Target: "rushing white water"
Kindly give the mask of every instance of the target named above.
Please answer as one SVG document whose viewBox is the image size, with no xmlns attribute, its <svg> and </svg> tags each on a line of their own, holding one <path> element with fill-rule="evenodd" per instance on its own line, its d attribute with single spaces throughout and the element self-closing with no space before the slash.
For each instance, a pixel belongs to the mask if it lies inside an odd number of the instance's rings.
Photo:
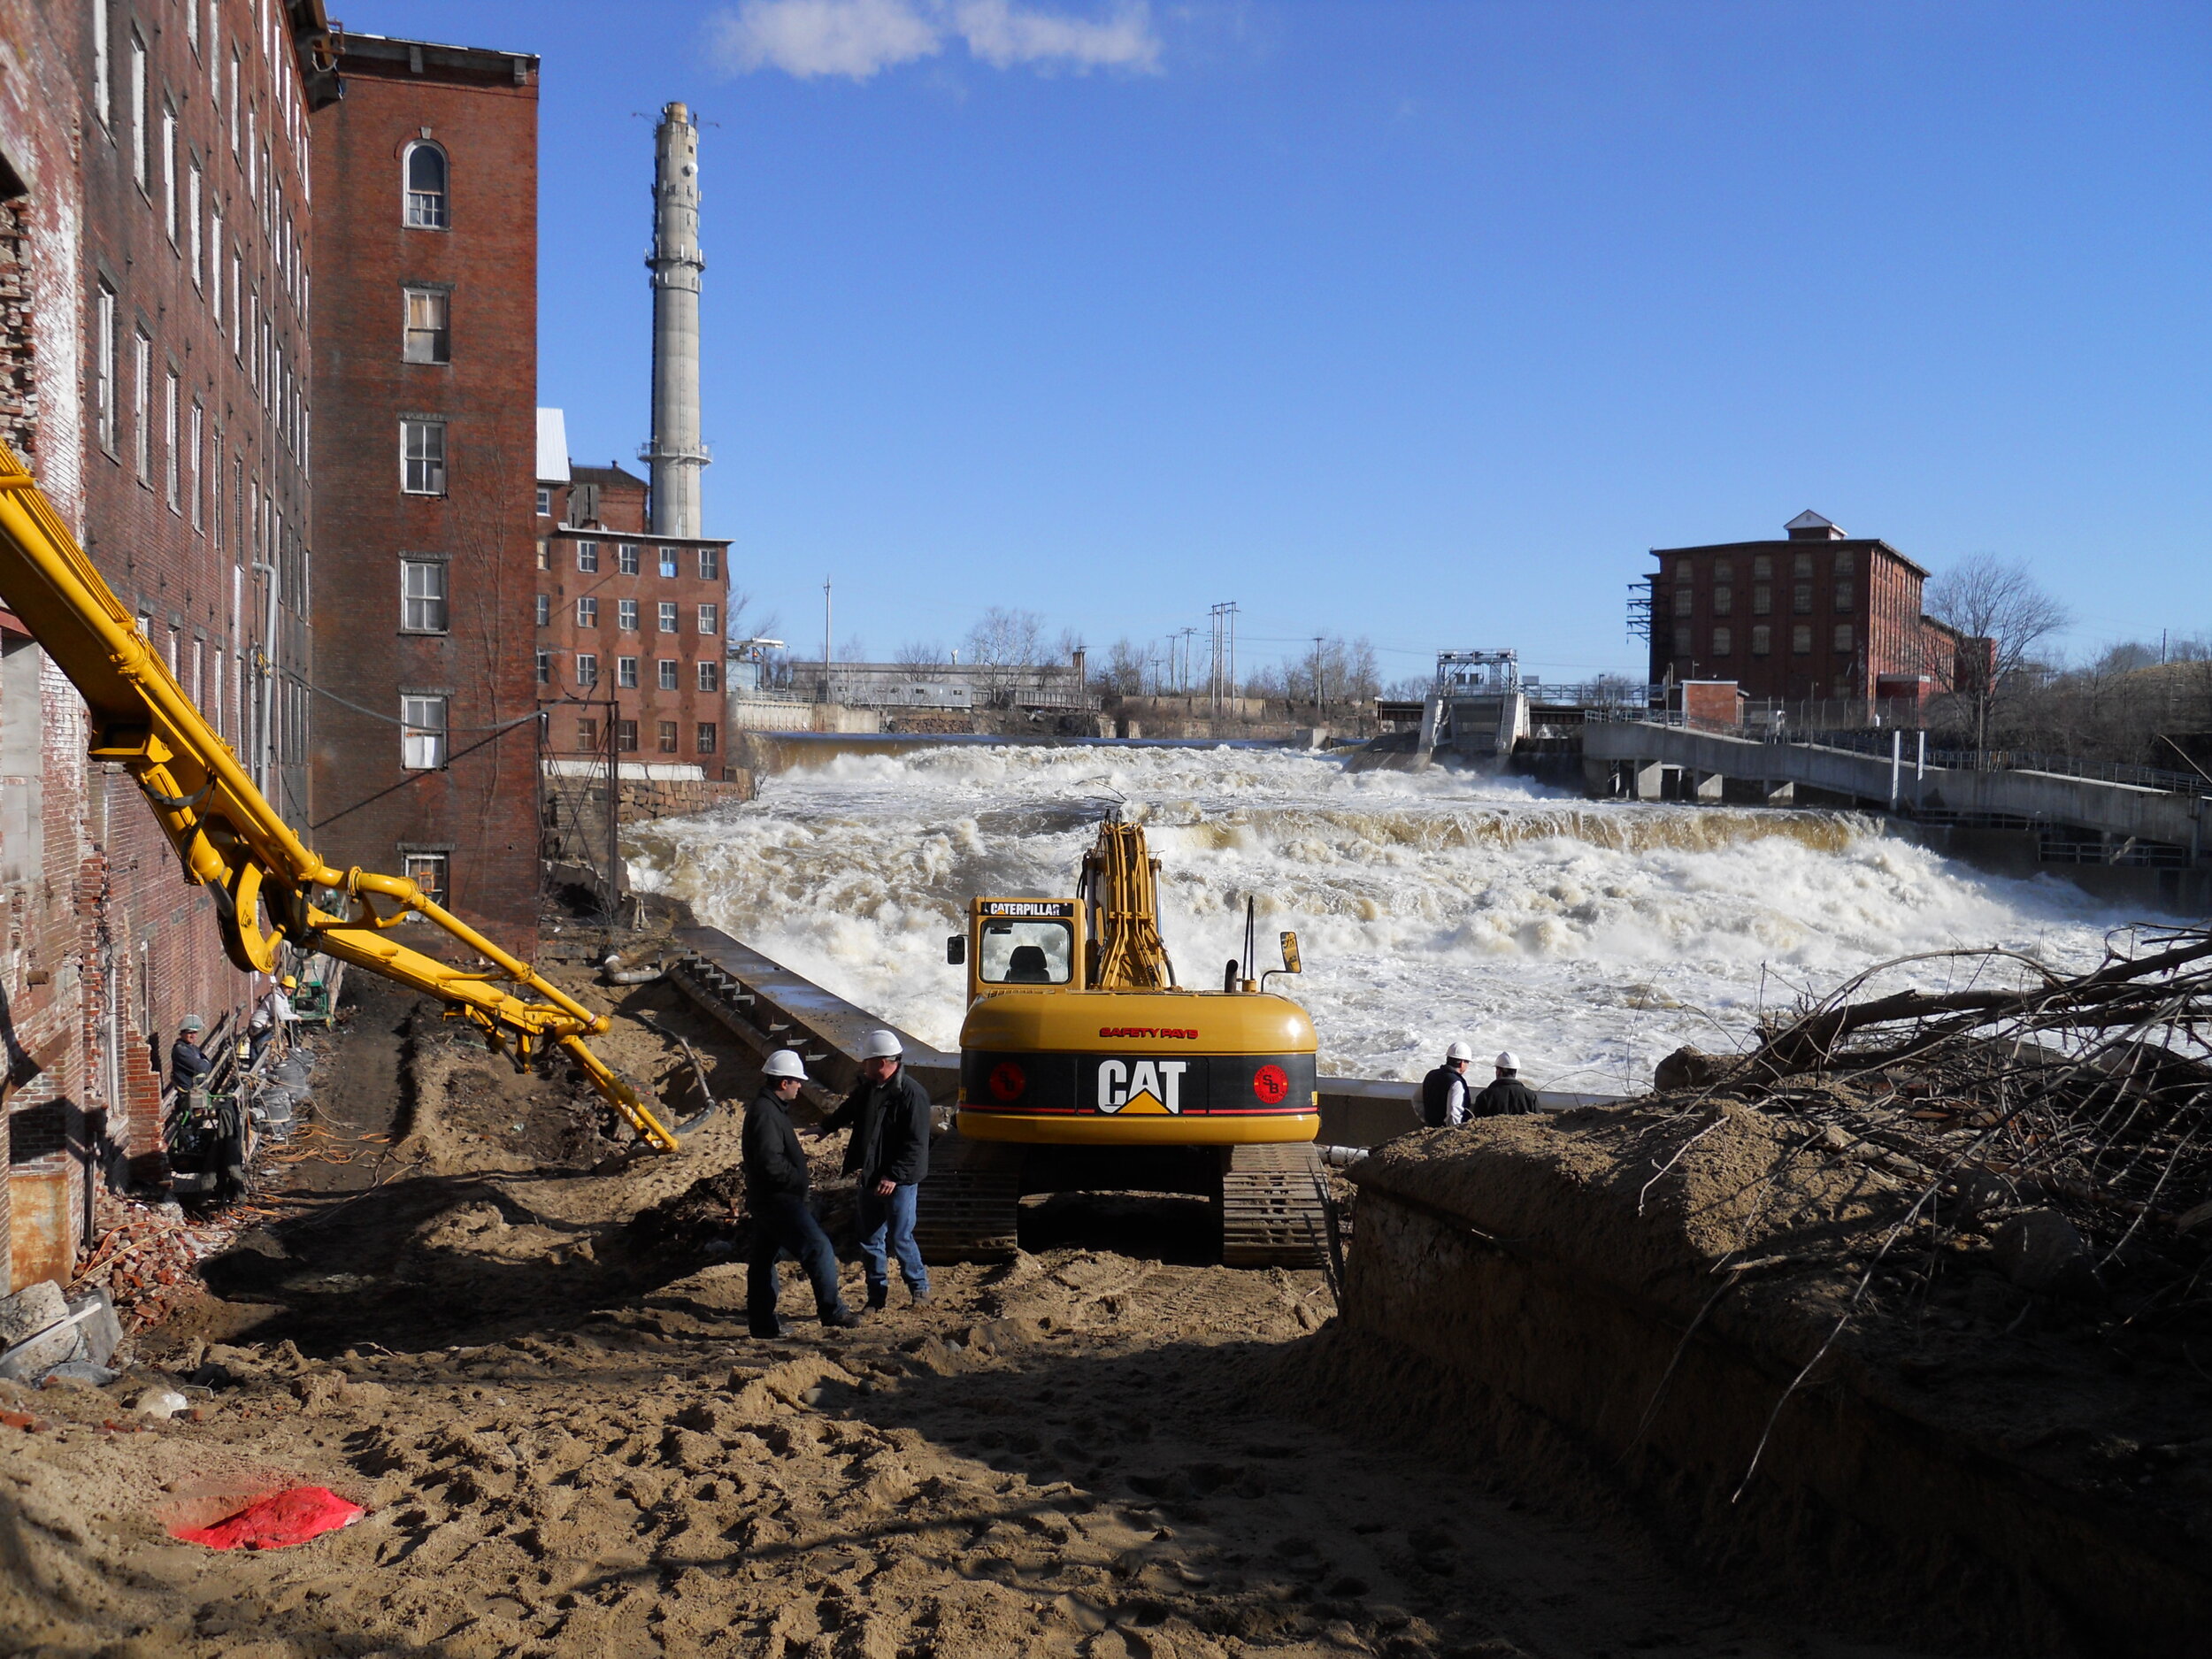
<svg viewBox="0 0 2212 1659">
<path fill-rule="evenodd" d="M 1325 1074 L 1417 1078 L 1459 1036 L 1485 1052 L 1512 1048 L 1538 1087 L 1602 1093 L 1647 1086 L 1655 1060 L 1686 1041 L 1723 1049 L 1741 1042 L 1759 1012 L 1905 952 L 2000 944 L 2063 967 L 2093 963 L 2117 917 L 2062 881 L 1991 878 L 1839 814 L 1588 803 L 1523 782 L 1448 772 L 1352 772 L 1331 758 L 1270 750 L 963 747 L 855 757 L 764 777 L 759 800 L 734 811 L 643 826 L 627 839 L 640 885 L 682 895 L 710 924 L 933 1043 L 956 1048 L 965 979 L 943 959 L 970 895 L 1065 895 L 1101 815 L 1124 803 L 1141 815 L 1163 868 L 1163 927 L 1184 984 L 1217 987 L 1225 959 L 1238 953 L 1247 895 L 1257 898 L 1265 966 L 1279 928 L 1299 931 L 1306 972 L 1286 987 L 1314 1016 Z M 1940 962 L 1911 969 L 1915 982 L 1932 988 L 1957 969 Z"/>
</svg>

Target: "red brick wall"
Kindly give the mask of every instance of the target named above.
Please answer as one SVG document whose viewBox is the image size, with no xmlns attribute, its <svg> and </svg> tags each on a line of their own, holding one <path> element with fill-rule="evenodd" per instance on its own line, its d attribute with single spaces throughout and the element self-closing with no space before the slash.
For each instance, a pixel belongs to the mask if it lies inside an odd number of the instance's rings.
<svg viewBox="0 0 2212 1659">
<path fill-rule="evenodd" d="M 315 843 L 334 864 L 399 872 L 407 849 L 449 852 L 449 906 L 509 949 L 528 955 L 536 938 L 536 739 L 533 712 L 532 604 L 534 588 L 538 84 L 534 58 L 354 40 L 339 65 L 346 96 L 315 119 L 318 383 L 325 412 L 315 431 L 319 576 L 315 597 L 323 684 L 360 710 L 326 698 L 317 711 Z M 450 158 L 449 228 L 412 228 L 403 222 L 402 152 L 426 130 Z M 448 559 L 449 625 L 444 634 L 402 634 L 401 555 L 438 554 Z M 442 284 L 450 294 L 450 363 L 403 361 L 403 287 Z M 404 770 L 398 719 L 403 690 L 447 696 L 449 764 L 440 771 Z M 399 421 L 411 414 L 446 422 L 448 485 L 442 497 L 402 493 Z"/>
</svg>

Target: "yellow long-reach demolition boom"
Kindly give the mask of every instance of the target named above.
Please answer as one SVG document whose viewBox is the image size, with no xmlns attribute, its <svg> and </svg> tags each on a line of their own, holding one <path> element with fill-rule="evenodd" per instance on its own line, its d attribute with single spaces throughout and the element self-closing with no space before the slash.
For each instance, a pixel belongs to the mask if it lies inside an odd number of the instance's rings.
<svg viewBox="0 0 2212 1659">
<path fill-rule="evenodd" d="M 611 1025 L 425 895 L 410 879 L 327 865 L 294 833 L 199 711 L 73 537 L 17 455 L 0 442 L 0 596 L 84 696 L 91 716 L 90 758 L 122 764 L 138 784 L 181 860 L 186 878 L 211 892 L 227 956 L 242 971 L 273 972 L 282 944 L 324 953 L 443 1001 L 521 1064 L 548 1041 L 565 1048 L 619 1116 L 649 1145 L 674 1151 L 680 1143 L 630 1084 L 592 1053 L 581 1038 Z M 493 965 L 490 972 L 467 972 L 393 940 L 388 931 L 411 915 L 423 918 Z M 344 910 L 339 915 L 319 907 L 318 897 Z"/>
</svg>

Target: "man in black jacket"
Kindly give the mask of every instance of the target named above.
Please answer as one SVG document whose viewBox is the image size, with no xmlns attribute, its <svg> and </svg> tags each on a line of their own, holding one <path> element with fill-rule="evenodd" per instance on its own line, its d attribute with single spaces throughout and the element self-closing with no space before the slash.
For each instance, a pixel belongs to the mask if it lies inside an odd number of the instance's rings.
<svg viewBox="0 0 2212 1659">
<path fill-rule="evenodd" d="M 1535 1093 L 1518 1079 L 1519 1061 L 1513 1050 L 1502 1051 L 1495 1059 L 1496 1079 L 1475 1097 L 1471 1112 L 1475 1117 L 1534 1114 L 1541 1109 Z"/>
<path fill-rule="evenodd" d="M 1425 1076 L 1419 1088 L 1419 1106 L 1423 1123 L 1428 1126 L 1455 1126 L 1464 1123 L 1470 1115 L 1470 1102 L 1472 1092 L 1465 1076 L 1475 1052 L 1463 1040 L 1450 1043 L 1445 1062 Z"/>
<path fill-rule="evenodd" d="M 178 1037 L 173 1044 L 170 1057 L 171 1084 L 181 1093 L 203 1087 L 212 1070 L 212 1063 L 200 1048 L 198 1039 L 204 1029 L 204 1022 L 198 1015 L 191 1013 L 180 1021 Z"/>
<path fill-rule="evenodd" d="M 741 1133 L 741 1157 L 747 1201 L 754 1228 L 748 1263 L 748 1311 L 750 1333 L 758 1338 L 780 1336 L 777 1261 L 787 1251 L 799 1262 L 813 1286 L 820 1320 L 827 1326 L 852 1326 L 860 1321 L 841 1301 L 834 1248 L 809 1208 L 809 1166 L 787 1114 L 788 1105 L 799 1097 L 805 1075 L 801 1056 L 789 1049 L 772 1052 L 764 1065 L 764 1092 L 748 1108 Z"/>
<path fill-rule="evenodd" d="M 879 1030 L 864 1039 L 861 1081 L 841 1107 L 820 1127 L 820 1135 L 848 1127 L 854 1130 L 842 1167 L 845 1173 L 857 1173 L 859 1242 L 868 1288 L 868 1309 L 879 1311 L 888 1303 L 888 1256 L 895 1256 L 912 1301 L 926 1302 L 930 1289 L 926 1270 L 913 1236 L 918 1186 L 926 1174 L 933 1116 L 926 1093 L 904 1071 L 901 1043 L 892 1032 Z"/>
</svg>

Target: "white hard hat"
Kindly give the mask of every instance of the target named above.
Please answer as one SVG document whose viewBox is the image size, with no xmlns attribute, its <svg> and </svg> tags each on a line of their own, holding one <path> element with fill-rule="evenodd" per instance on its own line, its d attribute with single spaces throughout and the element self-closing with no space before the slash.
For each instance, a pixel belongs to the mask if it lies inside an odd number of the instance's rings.
<svg viewBox="0 0 2212 1659">
<path fill-rule="evenodd" d="M 772 1052 L 767 1058 L 763 1067 L 764 1077 L 772 1079 L 789 1079 L 805 1080 L 806 1074 L 801 1056 L 792 1049 L 783 1048 Z"/>
<path fill-rule="evenodd" d="M 879 1029 L 867 1033 L 861 1044 L 861 1058 L 872 1059 L 888 1057 L 898 1058 L 902 1056 L 902 1047 L 897 1036 L 890 1031 Z"/>
<path fill-rule="evenodd" d="M 1495 1057 L 1495 1067 L 1502 1071 L 1517 1071 L 1520 1068 L 1520 1064 L 1517 1055 L 1509 1049 L 1500 1052 Z"/>
<path fill-rule="evenodd" d="M 1474 1060 L 1475 1055 L 1471 1046 L 1463 1041 L 1450 1043 L 1447 1052 L 1447 1060 L 1451 1061 L 1470 1061 Z"/>
</svg>

